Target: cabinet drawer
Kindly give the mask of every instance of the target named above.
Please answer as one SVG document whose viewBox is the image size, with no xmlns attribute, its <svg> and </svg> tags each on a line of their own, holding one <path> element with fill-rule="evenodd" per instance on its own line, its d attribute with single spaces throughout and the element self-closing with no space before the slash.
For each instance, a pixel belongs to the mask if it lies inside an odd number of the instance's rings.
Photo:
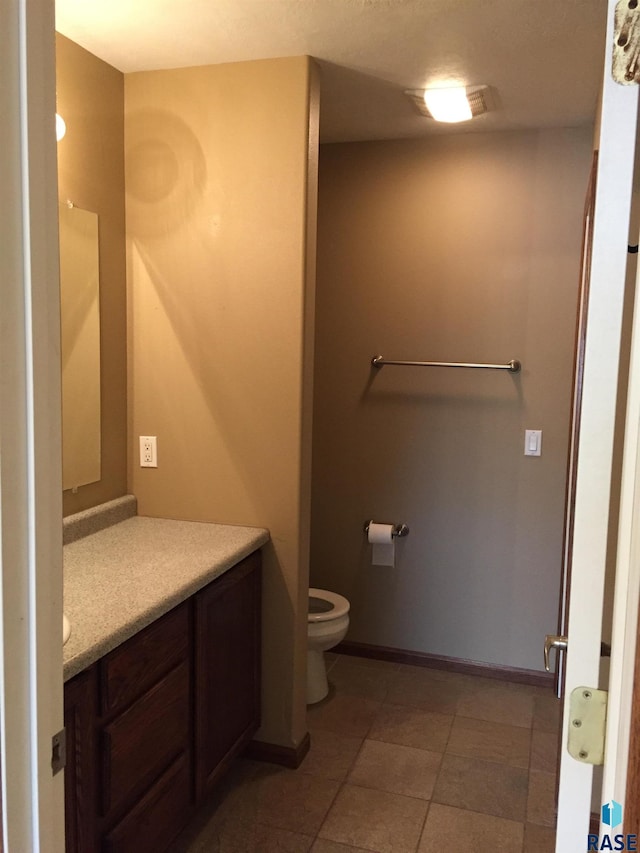
<svg viewBox="0 0 640 853">
<path fill-rule="evenodd" d="M 102 737 L 102 775 L 103 779 L 102 802 L 104 816 L 128 803 L 141 794 L 177 756 L 181 752 L 187 749 L 190 730 L 190 664 L 185 661 L 165 677 L 103 730 Z"/>
<path fill-rule="evenodd" d="M 189 653 L 189 603 L 185 602 L 146 628 L 106 656 L 100 661 L 101 712 L 103 716 L 124 708 L 141 695 L 179 662 L 186 659 Z"/>
<path fill-rule="evenodd" d="M 156 853 L 165 849 L 184 825 L 190 814 L 190 808 L 192 800 L 188 755 L 182 755 L 160 778 L 119 824 L 106 836 L 103 846 L 105 853 Z"/>
</svg>

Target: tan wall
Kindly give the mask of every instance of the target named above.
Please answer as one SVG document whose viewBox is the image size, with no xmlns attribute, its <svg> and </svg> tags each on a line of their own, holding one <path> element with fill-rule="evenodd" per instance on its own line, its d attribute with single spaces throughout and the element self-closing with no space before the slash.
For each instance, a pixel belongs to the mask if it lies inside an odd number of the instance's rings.
<svg viewBox="0 0 640 853">
<path fill-rule="evenodd" d="M 543 636 L 556 630 L 572 359 L 583 206 L 592 149 L 592 132 L 590 128 L 456 136 L 431 140 L 323 146 L 320 165 L 311 583 L 345 594 L 352 601 L 350 640 L 537 670 L 541 669 Z M 373 567 L 361 527 L 367 519 L 408 524 L 412 533 L 398 544 L 396 569 Z M 390 359 L 499 362 L 520 358 L 523 373 L 387 367 L 374 374 L 368 363 L 378 352 Z M 543 454 L 539 459 L 523 456 L 524 428 L 543 429 Z"/>
<path fill-rule="evenodd" d="M 126 434 L 126 283 L 124 173 L 124 78 L 121 73 L 58 33 L 56 40 L 57 106 L 67 125 L 67 134 L 58 145 L 58 167 L 59 195 L 61 201 L 71 200 L 75 206 L 97 213 L 99 218 L 100 260 L 101 367 L 101 480 L 80 488 L 76 494 L 66 490 L 63 497 L 64 514 L 67 515 L 125 494 L 127 487 Z"/>
<path fill-rule="evenodd" d="M 130 341 L 130 489 L 138 498 L 140 515 L 266 526 L 273 540 L 264 557 L 264 723 L 259 738 L 288 746 L 299 743 L 305 732 L 305 665 L 309 535 L 311 382 L 312 352 L 315 238 L 315 170 L 317 166 L 317 84 L 313 65 L 304 57 L 134 74 L 126 76 L 126 158 Z M 136 441 L 140 434 L 158 436 L 158 469 L 138 468 Z"/>
</svg>

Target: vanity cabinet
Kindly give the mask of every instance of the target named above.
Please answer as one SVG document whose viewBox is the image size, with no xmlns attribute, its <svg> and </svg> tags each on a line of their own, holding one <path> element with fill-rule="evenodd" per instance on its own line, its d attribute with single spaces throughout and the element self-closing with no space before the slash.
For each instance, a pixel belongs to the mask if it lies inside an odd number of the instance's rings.
<svg viewBox="0 0 640 853">
<path fill-rule="evenodd" d="M 260 554 L 256 552 L 64 685 L 68 752 L 65 785 L 67 853 L 160 853 L 171 842 L 259 726 L 260 702 Z"/>
<path fill-rule="evenodd" d="M 208 794 L 240 749 L 255 732 L 260 714 L 260 659 L 256 651 L 260 645 L 260 574 L 253 559 L 249 558 L 235 568 L 233 575 L 225 575 L 202 591 L 195 598 L 196 639 L 195 660 L 196 743 L 195 764 L 196 794 L 198 799 Z"/>
<path fill-rule="evenodd" d="M 66 731 L 66 742 L 67 758 L 65 770 L 65 831 L 67 851 L 88 851 L 96 850 L 97 783 L 95 768 L 95 721 L 97 714 L 97 667 L 90 667 L 65 684 L 64 695 L 64 723 Z"/>
</svg>

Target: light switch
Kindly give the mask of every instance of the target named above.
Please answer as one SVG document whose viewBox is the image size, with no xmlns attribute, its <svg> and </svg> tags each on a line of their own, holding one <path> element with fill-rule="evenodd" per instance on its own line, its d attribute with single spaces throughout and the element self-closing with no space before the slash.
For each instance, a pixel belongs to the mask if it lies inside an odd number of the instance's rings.
<svg viewBox="0 0 640 853">
<path fill-rule="evenodd" d="M 525 438 L 524 455 L 529 456 L 541 456 L 542 434 L 542 430 L 525 430 Z"/>
</svg>

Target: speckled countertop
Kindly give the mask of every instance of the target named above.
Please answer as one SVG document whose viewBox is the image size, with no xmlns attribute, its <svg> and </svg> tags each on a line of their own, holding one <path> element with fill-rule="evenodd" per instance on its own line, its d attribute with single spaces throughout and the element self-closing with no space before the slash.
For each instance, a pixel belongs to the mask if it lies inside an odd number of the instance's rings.
<svg viewBox="0 0 640 853">
<path fill-rule="evenodd" d="M 261 528 L 179 521 L 134 516 L 64 546 L 64 610 L 71 623 L 71 635 L 64 647 L 64 680 L 68 680 L 269 541 L 269 532 Z"/>
</svg>

